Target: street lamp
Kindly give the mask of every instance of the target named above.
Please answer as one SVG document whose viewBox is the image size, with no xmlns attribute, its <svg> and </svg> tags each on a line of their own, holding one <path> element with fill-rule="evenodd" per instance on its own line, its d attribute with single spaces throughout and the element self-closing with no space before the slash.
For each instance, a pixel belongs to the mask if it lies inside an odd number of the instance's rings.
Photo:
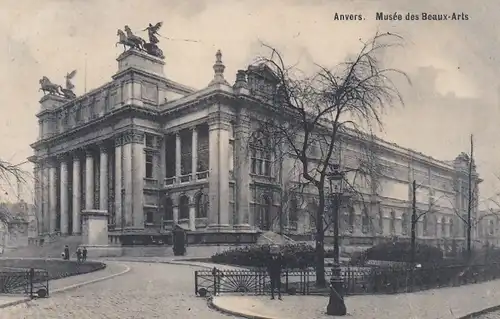
<svg viewBox="0 0 500 319">
<path fill-rule="evenodd" d="M 346 307 L 343 298 L 343 279 L 341 274 L 341 270 L 339 258 L 340 253 L 339 250 L 339 214 L 340 202 L 343 192 L 344 172 L 340 172 L 339 165 L 333 165 L 333 171 L 328 176 L 330 185 L 331 197 L 331 206 L 333 210 L 334 242 L 334 264 L 332 268 L 332 276 L 330 280 L 331 285 L 329 303 L 327 307 L 327 315 L 341 316 L 346 315 Z"/>
</svg>

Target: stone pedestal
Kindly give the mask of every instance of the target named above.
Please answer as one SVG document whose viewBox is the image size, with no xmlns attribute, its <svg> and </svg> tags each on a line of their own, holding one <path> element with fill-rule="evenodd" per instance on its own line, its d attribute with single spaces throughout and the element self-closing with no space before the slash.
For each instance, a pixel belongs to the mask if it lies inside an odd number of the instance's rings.
<svg viewBox="0 0 500 319">
<path fill-rule="evenodd" d="M 158 58 L 143 52 L 134 49 L 132 50 L 128 50 L 123 53 L 117 58 L 118 64 L 118 72 L 124 71 L 127 69 L 132 68 L 151 73 L 164 77 L 164 66 L 165 62 Z"/>
<path fill-rule="evenodd" d="M 83 221 L 82 228 L 82 232 L 83 246 L 87 248 L 87 258 L 110 256 L 121 256 L 121 247 L 108 244 L 108 212 L 105 210 L 84 210 L 81 212 Z"/>
</svg>

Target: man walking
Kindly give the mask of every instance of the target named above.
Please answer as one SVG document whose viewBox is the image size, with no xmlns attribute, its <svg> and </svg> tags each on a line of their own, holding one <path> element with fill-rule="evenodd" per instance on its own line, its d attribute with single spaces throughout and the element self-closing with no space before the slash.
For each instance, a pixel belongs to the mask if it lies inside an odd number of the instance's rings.
<svg viewBox="0 0 500 319">
<path fill-rule="evenodd" d="M 85 262 L 87 258 L 87 249 L 84 245 L 82 252 L 82 258 L 83 262 Z"/>
<path fill-rule="evenodd" d="M 65 245 L 64 250 L 64 260 L 69 260 L 70 258 L 69 246 L 67 245 Z"/>
<path fill-rule="evenodd" d="M 282 300 L 281 293 L 281 270 L 283 266 L 283 257 L 280 251 L 280 247 L 276 245 L 270 246 L 270 252 L 271 256 L 267 267 L 268 273 L 270 277 L 271 283 L 271 299 L 273 300 L 275 299 L 274 294 L 276 288 L 279 300 Z"/>
</svg>

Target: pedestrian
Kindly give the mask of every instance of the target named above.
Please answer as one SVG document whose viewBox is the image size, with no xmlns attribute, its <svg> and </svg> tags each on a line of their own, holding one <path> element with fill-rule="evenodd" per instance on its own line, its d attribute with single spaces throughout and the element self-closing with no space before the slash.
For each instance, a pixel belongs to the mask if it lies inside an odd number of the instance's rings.
<svg viewBox="0 0 500 319">
<path fill-rule="evenodd" d="M 82 254 L 81 248 L 79 247 L 76 252 L 77 257 L 77 261 L 80 262 L 81 262 Z"/>
<path fill-rule="evenodd" d="M 64 256 L 65 254 L 64 258 L 65 260 L 69 260 L 70 259 L 70 255 L 69 246 L 67 245 L 65 245 L 64 250 Z"/>
<path fill-rule="evenodd" d="M 267 268 L 271 283 L 271 299 L 274 300 L 275 298 L 275 290 L 277 290 L 279 300 L 282 300 L 281 293 L 281 272 L 283 265 L 283 257 L 280 251 L 280 247 L 276 245 L 270 247 L 270 253 L 271 255 L 268 264 Z"/>
<path fill-rule="evenodd" d="M 84 262 L 86 261 L 87 257 L 87 249 L 85 246 L 82 251 L 82 257 Z"/>
</svg>

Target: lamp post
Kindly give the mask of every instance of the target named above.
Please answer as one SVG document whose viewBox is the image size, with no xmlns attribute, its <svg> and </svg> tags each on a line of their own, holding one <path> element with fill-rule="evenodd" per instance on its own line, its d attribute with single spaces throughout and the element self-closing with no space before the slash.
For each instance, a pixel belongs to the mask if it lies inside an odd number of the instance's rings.
<svg viewBox="0 0 500 319">
<path fill-rule="evenodd" d="M 344 173 L 339 170 L 339 165 L 333 165 L 333 171 L 328 175 L 329 179 L 331 195 L 331 206 L 333 210 L 334 242 L 334 264 L 332 268 L 332 276 L 330 280 L 331 285 L 329 303 L 327 307 L 327 315 L 341 316 L 346 315 L 346 307 L 343 298 L 343 279 L 341 274 L 341 270 L 339 258 L 340 253 L 339 250 L 340 246 L 339 239 L 339 214 L 340 202 L 343 189 Z"/>
</svg>

